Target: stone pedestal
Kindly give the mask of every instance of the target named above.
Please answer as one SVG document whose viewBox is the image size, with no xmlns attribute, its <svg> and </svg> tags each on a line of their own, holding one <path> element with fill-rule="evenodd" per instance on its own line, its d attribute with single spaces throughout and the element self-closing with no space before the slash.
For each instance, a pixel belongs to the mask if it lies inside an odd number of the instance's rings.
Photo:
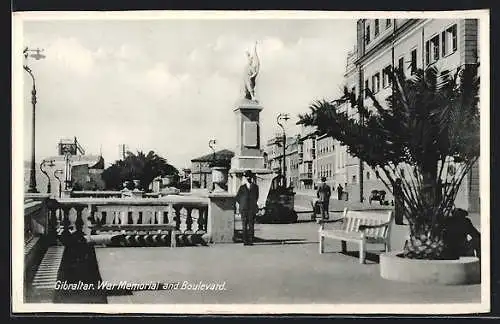
<svg viewBox="0 0 500 324">
<path fill-rule="evenodd" d="M 264 168 L 264 159 L 261 153 L 260 126 L 260 122 L 259 115 L 263 108 L 258 102 L 245 99 L 243 99 L 238 102 L 234 111 L 236 119 L 237 139 L 237 145 L 235 151 L 235 155 L 231 161 L 231 168 L 253 169 Z"/>
<path fill-rule="evenodd" d="M 260 147 L 261 147 L 260 134 L 260 122 L 259 115 L 263 108 L 258 102 L 245 99 L 241 99 L 236 105 L 234 111 L 236 119 L 237 131 L 237 145 L 235 153 L 235 156 L 261 156 Z"/>
<path fill-rule="evenodd" d="M 234 199 L 234 195 L 225 192 L 215 193 L 216 192 L 208 194 L 209 201 L 207 223 L 207 236 L 206 240 L 212 243 L 232 243 L 234 235 L 234 212 L 235 206 Z"/>
<path fill-rule="evenodd" d="M 228 189 L 229 192 L 235 194 L 241 184 L 242 175 L 246 170 L 250 170 L 258 176 L 264 174 L 269 174 L 273 171 L 264 168 L 264 158 L 261 151 L 260 128 L 260 120 L 259 115 L 263 108 L 258 102 L 246 99 L 243 99 L 238 102 L 234 111 L 236 118 L 237 140 L 237 144 L 235 152 L 235 156 L 231 159 L 231 169 L 229 170 Z"/>
</svg>

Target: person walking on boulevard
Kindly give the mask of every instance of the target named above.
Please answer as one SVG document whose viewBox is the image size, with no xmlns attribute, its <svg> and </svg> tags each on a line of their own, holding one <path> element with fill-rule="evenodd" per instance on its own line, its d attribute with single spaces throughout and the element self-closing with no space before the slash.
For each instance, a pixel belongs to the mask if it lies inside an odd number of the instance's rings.
<svg viewBox="0 0 500 324">
<path fill-rule="evenodd" d="M 238 205 L 239 212 L 241 216 L 243 225 L 243 241 L 244 245 L 253 245 L 254 235 L 254 227 L 255 219 L 258 208 L 257 203 L 259 196 L 259 190 L 258 186 L 254 182 L 254 175 L 250 169 L 244 172 L 243 183 L 240 187 L 236 195 L 236 201 Z"/>
<path fill-rule="evenodd" d="M 337 188 L 338 200 L 342 200 L 343 187 L 342 187 L 340 183 L 339 183 Z"/>
<path fill-rule="evenodd" d="M 320 207 L 321 215 L 323 220 L 328 219 L 329 219 L 329 211 L 328 213 L 329 206 L 329 202 L 331 194 L 331 190 L 330 186 L 326 184 L 326 179 L 327 178 L 323 177 L 321 179 L 321 183 L 318 187 L 317 192 L 317 196 Z"/>
</svg>

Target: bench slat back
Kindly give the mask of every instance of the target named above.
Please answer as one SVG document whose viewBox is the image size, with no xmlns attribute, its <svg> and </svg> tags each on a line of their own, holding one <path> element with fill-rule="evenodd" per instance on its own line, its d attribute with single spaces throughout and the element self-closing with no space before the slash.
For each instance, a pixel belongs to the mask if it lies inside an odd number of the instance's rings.
<svg viewBox="0 0 500 324">
<path fill-rule="evenodd" d="M 379 225 L 390 221 L 392 217 L 392 211 L 376 212 L 378 211 L 351 211 L 346 209 L 344 212 L 344 220 L 342 229 L 346 232 L 359 232 L 359 225 Z M 385 239 L 388 233 L 388 226 L 377 228 L 372 228 L 365 230 L 366 237 Z"/>
</svg>

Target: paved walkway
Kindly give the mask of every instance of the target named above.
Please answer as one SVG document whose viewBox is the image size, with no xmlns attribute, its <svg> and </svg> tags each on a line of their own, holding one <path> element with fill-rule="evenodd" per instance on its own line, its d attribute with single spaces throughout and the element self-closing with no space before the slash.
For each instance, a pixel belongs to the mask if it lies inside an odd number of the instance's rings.
<svg viewBox="0 0 500 324">
<path fill-rule="evenodd" d="M 415 304 L 426 303 L 459 303 L 480 302 L 480 285 L 456 286 L 418 285 L 384 280 L 380 277 L 376 245 L 371 246 L 374 253 L 368 255 L 368 264 L 359 265 L 356 253 L 346 255 L 339 253 L 341 243 L 326 240 L 326 253 L 321 256 L 318 252 L 317 224 L 310 222 L 300 222 L 295 224 L 257 224 L 256 235 L 260 240 L 255 246 L 244 246 L 240 244 L 219 244 L 207 247 L 151 248 L 96 248 L 96 254 L 102 279 L 115 283 L 126 281 L 130 283 L 142 283 L 157 282 L 174 284 L 178 282 L 180 287 L 185 282 L 193 286 L 201 281 L 205 284 L 221 284 L 222 291 L 201 291 L 176 289 L 151 291 L 147 290 L 107 297 L 108 303 L 146 303 L 151 304 L 170 303 L 263 303 L 267 304 L 320 303 L 334 304 L 393 303 Z M 393 233 L 393 247 L 401 246 L 407 231 L 406 226 L 395 226 Z M 348 245 L 350 251 L 357 251 L 356 246 Z"/>
</svg>

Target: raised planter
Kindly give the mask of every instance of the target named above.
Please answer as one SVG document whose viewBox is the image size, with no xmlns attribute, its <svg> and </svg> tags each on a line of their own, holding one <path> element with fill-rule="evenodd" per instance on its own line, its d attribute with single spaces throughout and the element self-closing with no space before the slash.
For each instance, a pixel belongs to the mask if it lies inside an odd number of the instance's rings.
<svg viewBox="0 0 500 324">
<path fill-rule="evenodd" d="M 480 283 L 480 260 L 476 257 L 462 257 L 456 260 L 432 260 L 410 259 L 403 258 L 398 256 L 403 253 L 399 251 L 395 252 L 384 253 L 380 255 L 380 273 L 382 278 L 390 280 L 414 283 L 429 284 L 454 285 L 475 284 Z"/>
</svg>

